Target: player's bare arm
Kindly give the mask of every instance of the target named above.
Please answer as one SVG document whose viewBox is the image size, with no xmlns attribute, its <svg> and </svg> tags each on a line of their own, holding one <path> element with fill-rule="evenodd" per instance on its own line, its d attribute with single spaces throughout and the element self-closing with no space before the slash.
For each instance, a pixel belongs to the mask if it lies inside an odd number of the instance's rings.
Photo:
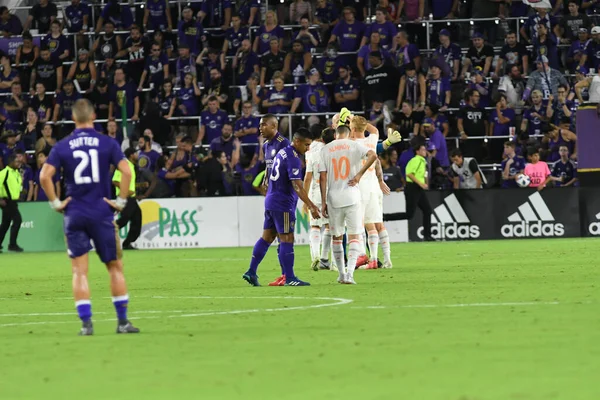
<svg viewBox="0 0 600 400">
<path fill-rule="evenodd" d="M 369 150 L 367 154 L 367 158 L 366 162 L 356 176 L 352 178 L 349 182 L 350 187 L 351 186 L 355 186 L 357 185 L 364 174 L 374 163 L 377 159 L 377 155 L 376 154 L 373 150 Z"/>
<path fill-rule="evenodd" d="M 309 210 L 312 216 L 316 219 L 320 218 L 319 210 L 317 206 L 309 199 L 308 194 L 304 189 L 299 180 L 292 180 L 291 182 L 292 186 L 300 199 L 302 200 L 304 204 L 308 205 Z"/>
<path fill-rule="evenodd" d="M 132 176 L 130 168 L 128 163 L 126 159 L 122 159 L 117 166 L 117 168 L 121 173 L 121 181 L 119 186 L 120 190 L 120 194 L 116 200 L 111 200 L 104 197 L 104 201 L 111 206 L 114 210 L 121 211 L 125 207 L 129 193 L 129 189 L 131 181 Z"/>
<path fill-rule="evenodd" d="M 42 168 L 40 175 L 40 183 L 46 194 L 49 202 L 52 208 L 56 211 L 62 213 L 65 209 L 71 200 L 71 197 L 66 198 L 64 201 L 60 201 L 60 200 L 57 196 L 53 180 L 53 178 L 56 172 L 56 168 L 52 165 L 45 163 Z"/>
<path fill-rule="evenodd" d="M 323 217 L 328 218 L 327 205 L 326 199 L 327 195 L 327 172 L 323 171 L 321 172 L 320 173 L 320 182 L 319 182 L 321 194 L 322 213 Z"/>
<path fill-rule="evenodd" d="M 375 164 L 375 171 L 379 184 L 380 187 L 384 195 L 390 195 L 391 191 L 387 184 L 385 182 L 383 178 L 383 173 L 381 163 L 379 159 L 378 158 Z"/>
</svg>

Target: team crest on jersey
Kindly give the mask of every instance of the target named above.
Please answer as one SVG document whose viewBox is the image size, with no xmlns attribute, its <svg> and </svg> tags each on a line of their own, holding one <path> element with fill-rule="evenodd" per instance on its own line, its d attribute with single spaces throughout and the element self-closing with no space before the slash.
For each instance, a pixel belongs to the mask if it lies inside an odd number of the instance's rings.
<svg viewBox="0 0 600 400">
<path fill-rule="evenodd" d="M 276 151 L 277 150 L 273 149 L 271 151 L 271 156 L 274 157 L 276 153 Z"/>
</svg>

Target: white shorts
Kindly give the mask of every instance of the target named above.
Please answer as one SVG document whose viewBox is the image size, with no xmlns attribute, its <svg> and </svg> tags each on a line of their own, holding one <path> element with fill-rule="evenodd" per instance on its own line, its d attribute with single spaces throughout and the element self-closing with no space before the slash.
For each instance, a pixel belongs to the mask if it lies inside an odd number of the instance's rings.
<svg viewBox="0 0 600 400">
<path fill-rule="evenodd" d="M 360 204 L 361 203 L 341 208 L 328 207 L 330 230 L 333 236 L 337 237 L 342 236 L 346 232 L 353 235 L 362 233 L 365 230 L 362 222 L 362 209 Z"/>
<path fill-rule="evenodd" d="M 375 190 L 377 191 L 361 192 L 362 203 L 362 209 L 363 221 L 365 224 L 370 223 L 383 223 L 383 194 L 381 190 Z"/>
</svg>

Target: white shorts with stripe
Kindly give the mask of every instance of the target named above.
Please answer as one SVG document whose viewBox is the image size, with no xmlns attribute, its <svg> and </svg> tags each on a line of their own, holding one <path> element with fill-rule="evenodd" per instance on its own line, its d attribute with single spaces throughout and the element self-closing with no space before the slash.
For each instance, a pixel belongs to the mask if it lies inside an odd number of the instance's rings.
<svg viewBox="0 0 600 400">
<path fill-rule="evenodd" d="M 329 222 L 331 234 L 336 237 L 342 236 L 346 232 L 353 235 L 362 233 L 364 230 L 362 219 L 363 219 L 361 204 L 357 203 L 346 207 L 336 208 L 328 206 Z"/>
</svg>

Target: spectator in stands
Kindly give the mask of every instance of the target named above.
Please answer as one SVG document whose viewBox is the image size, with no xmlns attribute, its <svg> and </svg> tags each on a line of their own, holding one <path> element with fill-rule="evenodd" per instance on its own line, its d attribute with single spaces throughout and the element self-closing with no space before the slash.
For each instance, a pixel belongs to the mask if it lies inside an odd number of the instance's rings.
<svg viewBox="0 0 600 400">
<path fill-rule="evenodd" d="M 97 79 L 97 73 L 94 61 L 89 59 L 89 51 L 83 47 L 78 50 L 78 60 L 72 64 L 67 75 L 67 79 L 74 80 L 77 84 L 78 90 L 88 95 L 92 93 Z"/>
<path fill-rule="evenodd" d="M 337 81 L 338 77 L 339 67 L 343 65 L 347 65 L 349 64 L 344 64 L 343 57 L 338 57 L 337 47 L 337 43 L 332 42 L 328 44 L 325 50 L 323 55 L 320 59 L 318 66 L 318 68 L 322 76 L 322 81 L 325 83 L 332 83 Z"/>
<path fill-rule="evenodd" d="M 40 173 L 43 166 L 47 160 L 49 153 L 49 149 L 48 152 L 44 151 L 37 154 L 37 162 L 38 168 L 35 175 L 34 182 L 34 188 L 33 201 L 48 201 L 47 195 L 45 193 L 40 183 Z M 54 184 L 57 198 L 60 198 L 61 190 L 61 171 L 57 171 L 52 180 Z"/>
<path fill-rule="evenodd" d="M 141 76 L 138 86 L 138 91 L 142 91 L 146 78 L 148 78 L 149 87 L 151 85 L 155 88 L 160 88 L 164 82 L 169 79 L 169 61 L 165 53 L 161 51 L 160 45 L 154 42 L 151 46 L 151 56 L 146 58 L 145 63 L 144 70 Z"/>
<path fill-rule="evenodd" d="M 312 68 L 308 74 L 308 82 L 298 88 L 295 94 L 295 97 L 290 110 L 292 114 L 296 113 L 300 105 L 302 105 L 302 112 L 306 114 L 311 113 L 321 113 L 330 111 L 330 103 L 329 92 L 327 88 L 319 82 L 320 78 L 320 73 L 316 68 Z M 309 127 L 320 122 L 319 116 L 312 115 L 308 117 Z"/>
<path fill-rule="evenodd" d="M 262 55 L 261 60 L 261 65 L 260 86 L 264 87 L 268 84 L 270 84 L 276 71 L 282 71 L 284 67 L 286 53 L 279 49 L 280 41 L 277 37 L 270 40 L 270 50 Z"/>
<path fill-rule="evenodd" d="M 0 94 L 9 93 L 11 92 L 12 83 L 19 82 L 19 71 L 13 69 L 8 55 L 2 53 L 0 56 L 0 65 L 2 69 L 0 72 Z M 0 104 L 3 102 L 4 98 L 0 96 Z"/>
<path fill-rule="evenodd" d="M 381 47 L 380 35 L 377 31 L 373 31 L 370 36 L 370 42 L 361 47 L 357 55 L 357 60 L 356 65 L 361 76 L 363 79 L 367 71 L 371 69 L 371 65 L 369 62 L 369 57 L 372 52 L 379 52 L 383 59 L 384 64 L 385 61 L 391 59 L 389 52 Z"/>
<path fill-rule="evenodd" d="M 591 29 L 592 38 L 587 45 L 585 54 L 580 61 L 580 65 L 585 66 L 589 68 L 600 69 L 600 26 L 596 26 Z"/>
<path fill-rule="evenodd" d="M 549 60 L 550 67 L 557 70 L 559 69 L 559 60 L 558 55 L 557 40 L 553 33 L 549 32 L 545 24 L 541 23 L 538 27 L 538 31 L 537 38 L 533 42 L 533 54 L 536 59 L 542 56 L 546 56 Z"/>
<path fill-rule="evenodd" d="M 508 107 L 507 98 L 505 94 L 499 94 L 496 99 L 495 104 L 495 108 L 489 115 L 489 136 L 511 136 L 511 128 L 514 128 L 515 124 L 516 114 L 514 109 Z M 489 156 L 492 160 L 497 161 L 501 160 L 504 152 L 503 144 L 506 139 L 492 139 L 489 146 L 490 152 Z"/>
<path fill-rule="evenodd" d="M 110 101 L 110 94 L 108 90 L 108 84 L 105 78 L 100 78 L 96 84 L 93 91 L 90 96 L 90 99 L 94 105 L 97 119 L 108 119 L 108 113 Z"/>
<path fill-rule="evenodd" d="M 512 141 L 506 141 L 504 144 L 504 158 L 501 164 L 502 178 L 502 188 L 519 188 L 515 180 L 517 176 L 523 173 L 526 162 L 524 158 L 516 154 L 516 144 Z"/>
<path fill-rule="evenodd" d="M 127 137 L 127 143 L 125 143 L 122 133 L 119 129 L 116 121 L 112 120 L 107 122 L 106 127 L 106 135 L 112 138 L 120 144 L 122 151 L 130 147 L 130 142 Z"/>
<path fill-rule="evenodd" d="M 34 173 L 31 167 L 27 163 L 27 158 L 25 152 L 22 150 L 18 150 L 14 152 L 20 160 L 20 166 L 19 171 L 22 177 L 22 189 L 21 196 L 19 201 L 32 201 L 34 193 Z"/>
<path fill-rule="evenodd" d="M 241 27 L 241 19 L 239 15 L 235 14 L 232 17 L 232 27 L 228 28 L 225 34 L 225 39 L 223 43 L 221 54 L 220 53 L 221 70 L 226 70 L 226 57 L 232 57 L 236 55 L 244 40 L 249 40 L 249 31 L 247 27 Z"/>
<path fill-rule="evenodd" d="M 30 80 L 33 63 L 39 56 L 40 48 L 33 44 L 33 38 L 29 32 L 25 32 L 22 36 L 23 42 L 17 49 L 15 59 L 15 63 L 19 72 L 20 81 L 24 90 L 30 89 Z"/>
<path fill-rule="evenodd" d="M 257 155 L 258 151 L 257 150 L 259 127 L 260 118 L 252 115 L 253 106 L 251 101 L 244 101 L 242 107 L 242 117 L 236 121 L 234 134 L 236 138 L 240 139 L 245 146 L 241 149 L 244 154 Z"/>
<path fill-rule="evenodd" d="M 169 59 L 173 58 L 173 51 L 174 47 L 171 39 L 172 35 L 168 38 L 166 38 L 164 33 L 160 30 L 155 30 L 153 37 L 154 42 L 159 44 L 161 48 L 166 54 Z"/>
<path fill-rule="evenodd" d="M 210 36 L 212 40 L 216 38 L 221 39 L 224 37 L 226 30 L 230 27 L 232 11 L 232 4 L 231 0 L 206 0 L 202 3 L 201 10 L 199 13 L 200 21 L 210 28 L 221 28 L 212 31 Z M 216 45 L 213 42 L 213 47 Z"/>
<path fill-rule="evenodd" d="M 46 34 L 50 29 L 50 24 L 56 19 L 58 11 L 56 5 L 52 2 L 48 0 L 39 0 L 39 3 L 34 5 L 29 11 L 29 14 L 23 26 L 23 30 L 27 31 L 31 28 L 37 29 L 40 34 Z"/>
<path fill-rule="evenodd" d="M 577 175 L 577 168 L 573 161 L 569 159 L 569 149 L 567 145 L 564 144 L 559 146 L 559 152 L 560 158 L 554 163 L 551 175 L 547 181 L 546 185 L 551 182 L 553 183 L 554 187 L 574 187 L 578 180 Z"/>
<path fill-rule="evenodd" d="M 273 76 L 273 87 L 266 94 L 262 103 L 262 106 L 267 109 L 268 114 L 288 114 L 293 101 L 294 101 L 294 90 L 290 87 L 284 87 L 284 78 L 282 73 L 278 71 Z M 288 132 L 289 116 L 279 117 L 279 131 L 283 134 Z"/>
<path fill-rule="evenodd" d="M 334 97 L 337 109 L 341 110 L 341 108 L 345 107 L 352 111 L 361 111 L 362 108 L 360 102 L 360 81 L 352 77 L 352 69 L 348 66 L 340 66 L 339 71 L 339 79 L 334 88 Z"/>
<path fill-rule="evenodd" d="M 127 136 L 131 138 L 134 132 L 133 127 L 133 122 L 139 121 L 140 102 L 136 85 L 130 81 L 126 81 L 126 75 L 123 67 L 118 67 L 115 71 L 115 83 L 110 89 L 110 100 L 108 118 L 111 119 L 119 118 L 123 119 L 122 126 L 126 127 Z"/>
<path fill-rule="evenodd" d="M 92 47 L 92 52 L 96 60 L 99 61 L 110 59 L 115 59 L 117 55 L 121 50 L 123 45 L 121 37 L 118 36 L 114 33 L 115 29 L 115 24 L 109 20 L 104 23 L 104 34 L 97 37 Z M 113 83 L 110 79 L 109 82 Z"/>
<path fill-rule="evenodd" d="M 416 45 L 410 42 L 406 31 L 399 31 L 397 35 L 395 36 L 394 45 L 391 51 L 395 65 L 399 68 L 400 73 L 403 74 L 405 70 L 405 66 L 410 63 L 414 64 L 417 71 L 421 71 L 421 57 L 419 49 Z"/>
<path fill-rule="evenodd" d="M 549 32 L 552 32 L 554 27 L 556 26 L 556 19 L 552 16 L 548 14 L 548 9 L 542 8 L 533 8 L 537 12 L 534 14 L 529 16 L 527 20 L 520 29 L 520 33 L 522 38 L 528 43 L 533 44 L 537 38 L 539 25 L 540 23 L 544 24 Z"/>
<path fill-rule="evenodd" d="M 19 35 L 23 30 L 21 22 L 19 18 L 15 15 L 11 14 L 6 6 L 0 6 L 0 33 L 5 37 L 9 37 L 13 35 Z"/>
<path fill-rule="evenodd" d="M 570 120 L 573 115 L 573 111 L 575 107 L 573 102 L 567 99 L 568 92 L 568 88 L 565 86 L 559 86 L 558 90 L 557 97 L 554 102 L 553 107 L 554 110 L 553 115 L 553 119 L 554 123 L 558 125 L 562 121 L 566 118 Z"/>
<path fill-rule="evenodd" d="M 457 44 L 450 41 L 450 32 L 446 29 L 441 29 L 439 35 L 440 45 L 434 50 L 434 58 L 438 59 L 441 57 L 449 66 L 452 73 L 451 81 L 457 81 L 460 71 L 460 65 L 462 58 L 461 47 Z"/>
<path fill-rule="evenodd" d="M 62 33 L 62 28 L 61 24 L 57 19 L 51 23 L 50 32 L 42 40 L 42 46 L 47 46 L 51 53 L 52 60 L 56 60 L 65 61 L 69 57 L 71 53 L 69 49 L 69 42 L 67 38 Z"/>
<path fill-rule="evenodd" d="M 247 79 L 246 85 L 236 90 L 236 94 L 235 99 L 233 105 L 233 109 L 236 116 L 240 116 L 240 107 L 242 103 L 249 102 L 251 106 L 251 114 L 258 113 L 261 105 L 263 90 L 258 84 L 259 82 L 259 78 L 258 74 L 254 73 Z"/>
<path fill-rule="evenodd" d="M 429 118 L 425 118 L 422 124 L 425 133 L 429 139 L 429 144 L 427 148 L 431 156 L 437 160 L 444 169 L 448 168 L 450 165 L 448 155 L 447 147 L 445 137 L 440 130 L 435 127 L 434 121 Z"/>
<path fill-rule="evenodd" d="M 451 98 L 451 89 L 450 78 L 442 76 L 442 71 L 439 65 L 433 63 L 430 65 L 428 77 L 426 81 L 426 104 L 438 106 L 442 112 L 446 111 L 450 104 Z"/>
<path fill-rule="evenodd" d="M 459 131 L 463 153 L 466 155 L 474 157 L 479 161 L 482 159 L 482 149 L 483 139 L 469 139 L 469 137 L 485 137 L 489 131 L 488 126 L 488 119 L 486 110 L 480 106 L 479 102 L 480 98 L 480 93 L 473 89 L 468 89 L 465 95 L 465 100 L 466 104 L 459 112 L 457 122 L 457 126 Z"/>
<path fill-rule="evenodd" d="M 556 30 L 558 35 L 561 39 L 561 44 L 568 44 L 578 39 L 578 33 L 581 28 L 586 29 L 591 29 L 591 21 L 589 17 L 579 11 L 579 6 L 580 4 L 578 0 L 568 0 L 568 9 L 569 13 L 567 15 L 563 16 Z"/>
<path fill-rule="evenodd" d="M 452 163 L 450 173 L 453 183 L 453 189 L 482 189 L 485 182 L 485 178 L 476 160 L 470 157 L 464 157 L 460 149 L 454 149 L 451 153 L 451 159 Z"/>
<path fill-rule="evenodd" d="M 594 0 L 583 0 L 582 3 L 581 8 L 586 11 L 588 15 L 597 15 L 600 10 L 600 4 Z M 592 16 L 592 18 L 596 23 L 596 18 Z"/>
<path fill-rule="evenodd" d="M 547 150 L 545 156 L 545 160 L 550 163 L 558 161 L 561 157 L 559 151 L 561 146 L 566 146 L 570 155 L 573 160 L 577 160 L 577 137 L 575 133 L 569 130 L 571 120 L 566 116 L 564 119 L 560 121 L 560 125 L 549 124 L 549 128 L 544 137 L 541 141 L 543 146 L 547 146 Z"/>
<path fill-rule="evenodd" d="M 324 42 L 328 41 L 332 30 L 339 21 L 339 13 L 335 6 L 330 2 L 326 0 L 317 0 L 317 3 L 314 16 L 314 22 L 320 26 L 321 30 L 321 36 Z"/>
<path fill-rule="evenodd" d="M 478 68 L 473 70 L 470 79 L 466 89 L 472 89 L 477 90 L 480 94 L 480 99 L 479 103 L 481 107 L 489 107 L 491 102 L 491 91 L 490 84 L 483 78 L 482 71 Z"/>
<path fill-rule="evenodd" d="M 253 185 L 254 180 L 260 171 L 264 169 L 264 163 L 256 157 L 244 154 L 240 158 L 239 163 L 235 166 L 234 170 L 241 180 L 241 189 L 239 194 L 245 196 L 258 194 L 258 192 Z"/>
<path fill-rule="evenodd" d="M 253 51 L 258 54 L 265 54 L 271 47 L 270 43 L 273 38 L 279 39 L 279 49 L 283 48 L 284 29 L 279 25 L 275 11 L 267 11 L 265 18 L 265 24 L 260 26 L 260 27 L 256 34 L 253 45 Z"/>
<path fill-rule="evenodd" d="M 392 66 L 383 63 L 381 52 L 371 52 L 369 55 L 369 62 L 372 67 L 366 74 L 361 87 L 363 91 L 363 100 L 367 108 L 370 107 L 375 96 L 379 96 L 383 102 L 387 104 L 387 108 L 391 110 L 394 109 L 397 97 L 397 93 L 399 82 L 399 75 L 397 69 Z"/>
<path fill-rule="evenodd" d="M 529 67 L 529 53 L 525 45 L 517 41 L 516 32 L 508 31 L 505 36 L 506 42 L 502 48 L 496 63 L 495 74 L 496 77 L 500 77 L 505 74 L 509 74 L 513 65 L 517 65 L 524 71 L 528 71 Z"/>
<path fill-rule="evenodd" d="M 157 171 L 154 175 L 147 191 L 140 197 L 145 198 L 168 198 L 173 196 L 175 187 L 176 180 L 181 173 L 185 173 L 185 170 L 181 169 L 174 171 L 170 170 L 172 163 L 172 159 L 165 159 L 165 157 L 159 157 L 157 164 Z"/>
<path fill-rule="evenodd" d="M 512 108 L 516 110 L 517 114 L 521 114 L 521 107 L 519 107 L 525 88 L 525 83 L 521 75 L 521 71 L 519 65 L 514 65 L 509 68 L 509 73 L 501 78 L 498 87 L 498 92 L 506 95 L 508 104 Z"/>
<path fill-rule="evenodd" d="M 531 146 L 527 148 L 527 158 L 529 163 L 525 165 L 524 174 L 528 175 L 531 179 L 531 183 L 529 185 L 530 188 L 536 188 L 541 191 L 545 186 L 548 179 L 551 175 L 549 168 L 546 162 L 540 160 L 540 156 L 538 148 L 535 146 Z"/>
<path fill-rule="evenodd" d="M 306 76 L 312 67 L 312 57 L 310 52 L 306 51 L 301 41 L 297 40 L 293 42 L 292 48 L 292 52 L 288 53 L 284 61 L 284 67 L 282 72 L 288 82 L 289 81 L 295 84 L 302 84 L 306 82 Z"/>
<path fill-rule="evenodd" d="M 192 9 L 187 5 L 182 12 L 182 19 L 178 24 L 178 30 L 179 48 L 183 43 L 188 46 L 190 53 L 195 54 L 199 54 L 202 46 L 201 43 L 205 43 L 207 39 L 201 22 L 193 19 Z M 204 46 L 202 47 L 207 48 L 209 46 Z"/>
<path fill-rule="evenodd" d="M 19 132 L 9 129 L 5 127 L 4 131 L 0 137 L 0 157 L 2 161 L 0 165 L 3 169 L 6 165 L 2 164 L 7 162 L 8 158 L 18 150 L 26 151 L 23 143 L 17 138 L 20 136 Z"/>
<path fill-rule="evenodd" d="M 303 44 L 305 51 L 313 53 L 316 48 L 320 42 L 320 36 L 317 30 L 310 27 L 310 23 L 309 16 L 305 15 L 300 18 L 300 22 L 301 28 L 297 31 L 293 33 L 292 38 L 295 41 L 299 40 Z"/>
<path fill-rule="evenodd" d="M 130 30 L 135 21 L 129 5 L 120 6 L 120 0 L 108 0 L 98 19 L 96 27 L 96 33 L 100 32 L 103 25 L 106 21 L 111 21 L 117 31 L 126 30 Z"/>
<path fill-rule="evenodd" d="M 63 91 L 58 94 L 55 105 L 52 119 L 55 125 L 58 121 L 69 122 L 72 120 L 72 108 L 74 104 L 81 96 L 78 92 L 74 90 L 74 82 L 70 79 L 66 79 L 63 85 Z M 57 135 L 61 138 L 65 137 L 72 132 L 74 128 L 73 124 L 68 123 L 61 127 L 61 134 Z"/>
<path fill-rule="evenodd" d="M 71 4 L 64 9 L 65 13 L 65 24 L 66 24 L 68 33 L 76 34 L 77 48 L 81 48 L 85 47 L 85 38 L 83 34 L 88 31 L 88 28 L 90 24 L 91 11 L 88 4 L 79 0 L 71 0 Z M 73 43 L 73 37 L 69 37 L 71 46 Z"/>
<path fill-rule="evenodd" d="M 202 94 L 195 76 L 189 73 L 184 76 L 183 84 L 177 92 L 178 108 L 177 106 L 178 115 L 188 117 L 196 116 L 200 111 L 198 97 Z M 196 136 L 197 132 L 197 122 L 192 120 L 183 120 L 180 125 L 187 126 L 187 132 L 192 138 Z"/>
<path fill-rule="evenodd" d="M 21 125 L 23 122 L 27 109 L 27 102 L 23 93 L 20 82 L 17 79 L 12 82 L 10 90 L 11 94 L 6 100 L 3 105 L 3 114 L 6 119 L 4 125 L 5 129 L 13 130 L 19 132 L 21 131 Z"/>
<path fill-rule="evenodd" d="M 475 24 L 475 28 L 478 32 L 485 33 L 490 43 L 494 45 L 496 41 L 497 26 L 496 21 L 490 19 L 493 18 L 503 18 L 504 14 L 504 3 L 491 0 L 481 0 L 472 2 L 470 17 L 474 18 Z"/>
<path fill-rule="evenodd" d="M 402 187 L 404 186 L 403 177 L 399 167 L 395 166 L 398 159 L 398 155 L 397 151 L 393 148 L 387 148 L 379 157 L 381 164 L 383 174 L 383 178 L 385 182 L 392 192 L 393 191 L 398 192 L 402 191 Z"/>
<path fill-rule="evenodd" d="M 548 66 L 548 59 L 546 56 L 542 56 L 536 60 L 536 64 L 537 70 L 532 72 L 529 76 L 523 96 L 523 100 L 527 100 L 532 91 L 539 90 L 543 95 L 545 100 L 549 98 L 550 95 L 556 96 L 558 91 L 558 86 L 563 85 L 569 87 L 567 81 L 561 72 Z"/>
<path fill-rule="evenodd" d="M 339 52 L 355 52 L 359 50 L 366 28 L 365 24 L 355 19 L 356 12 L 353 7 L 345 7 L 343 10 L 343 15 L 344 19 L 335 26 L 332 32 L 329 42 L 339 42 Z M 353 59 L 352 55 L 343 57 L 350 63 Z"/>
<path fill-rule="evenodd" d="M 458 16 L 459 0 L 452 0 L 450 1 L 436 1 L 432 2 L 431 7 L 431 11 L 434 19 L 438 20 L 447 19 L 453 19 Z M 423 18 L 422 13 L 419 17 Z"/>
<path fill-rule="evenodd" d="M 197 70 L 199 75 L 202 70 L 202 76 L 198 78 L 202 79 L 204 87 L 207 87 L 211 85 L 211 70 L 216 69 L 220 74 L 224 73 L 222 72 L 220 63 L 219 58 L 219 52 L 217 49 L 209 48 L 205 48 L 198 56 L 196 59 Z"/>
<path fill-rule="evenodd" d="M 142 136 L 146 138 L 146 143 L 150 143 L 149 148 L 155 151 L 161 155 L 163 154 L 163 150 L 161 144 L 154 140 L 154 134 L 152 129 L 143 129 L 143 134 Z"/>
<path fill-rule="evenodd" d="M 240 149 L 241 147 L 239 139 L 233 135 L 233 127 L 229 122 L 225 122 L 222 127 L 220 136 L 215 138 L 210 142 L 209 153 L 209 157 L 219 154 L 219 153 L 224 152 L 230 167 L 232 168 L 238 163 L 240 155 Z"/>
<path fill-rule="evenodd" d="M 521 132 L 526 133 L 530 136 L 542 134 L 542 124 L 551 120 L 554 111 L 552 107 L 553 99 L 551 95 L 550 100 L 546 106 L 543 103 L 542 92 L 538 90 L 534 90 L 531 95 L 532 106 L 524 111 L 523 118 L 521 125 Z"/>
<path fill-rule="evenodd" d="M 424 75 L 418 71 L 413 63 L 408 63 L 405 67 L 405 74 L 400 79 L 398 94 L 396 102 L 396 110 L 399 110 L 403 102 L 410 104 L 411 108 L 419 112 L 424 111 L 426 91 L 426 81 Z"/>
<path fill-rule="evenodd" d="M 387 105 L 385 105 L 380 95 L 376 95 L 372 102 L 372 106 L 367 111 L 367 116 L 370 123 L 376 127 L 383 136 L 386 132 L 386 128 L 392 121 L 392 116 L 390 110 Z"/>
<path fill-rule="evenodd" d="M 137 86 L 141 79 L 146 63 L 146 58 L 150 52 L 150 44 L 147 38 L 141 34 L 140 28 L 134 24 L 130 31 L 130 36 L 126 39 L 122 50 L 117 54 L 117 58 L 127 57 L 126 69 L 127 75 Z"/>
<path fill-rule="evenodd" d="M 251 75 L 259 73 L 259 57 L 253 52 L 252 52 L 250 40 L 245 39 L 239 48 L 231 66 L 235 72 L 235 80 L 239 83 L 244 83 L 249 79 Z"/>
<path fill-rule="evenodd" d="M 223 125 L 228 122 L 228 117 L 227 112 L 221 109 L 219 99 L 214 95 L 209 97 L 207 102 L 208 106 L 207 110 L 200 112 L 202 126 L 201 124 L 200 132 L 196 141 L 196 145 L 200 145 L 203 141 L 206 143 L 210 143 L 221 135 Z"/>
<path fill-rule="evenodd" d="M 190 49 L 187 43 L 183 43 L 179 45 L 178 51 L 179 57 L 175 61 L 175 84 L 178 86 L 182 84 L 186 74 L 190 73 L 195 77 L 197 73 L 196 68 L 196 63 L 195 56 L 190 54 Z"/>
<path fill-rule="evenodd" d="M 586 65 L 586 56 L 587 48 L 591 40 L 589 38 L 588 29 L 584 28 L 580 28 L 578 32 L 577 40 L 574 40 L 571 44 L 567 54 L 566 65 L 567 69 L 571 72 L 574 72 L 579 65 Z"/>
<path fill-rule="evenodd" d="M 600 78 L 600 70 L 595 75 L 587 74 L 583 75 L 583 72 L 588 72 L 583 70 L 583 67 L 580 67 L 580 73 L 577 74 L 579 80 L 575 86 L 575 92 L 580 103 L 583 103 L 584 100 L 589 102 L 598 103 L 600 100 L 600 92 L 599 88 Z"/>
<path fill-rule="evenodd" d="M 28 108 L 26 115 L 26 120 L 24 124 L 24 128 L 21 137 L 22 141 L 26 150 L 31 150 L 35 149 L 35 145 L 38 138 L 42 136 L 42 125 L 39 121 L 38 115 L 32 108 Z"/>
<path fill-rule="evenodd" d="M 259 25 L 260 17 L 260 0 L 242 0 L 238 5 L 238 11 L 240 19 L 244 26 L 249 26 L 253 27 Z"/>
<path fill-rule="evenodd" d="M 210 71 L 210 80 L 209 84 L 205 89 L 206 93 L 202 96 L 202 105 L 205 106 L 212 96 L 216 97 L 220 104 L 226 104 L 228 100 L 229 96 L 229 90 L 228 86 L 223 80 L 221 73 L 218 68 L 212 68 Z"/>
<path fill-rule="evenodd" d="M 29 107 L 38 115 L 39 122 L 44 124 L 52 118 L 52 113 L 54 106 L 54 94 L 47 94 L 43 83 L 40 82 L 36 84 L 35 92 L 29 103 Z"/>
<path fill-rule="evenodd" d="M 393 46 L 394 39 L 397 33 L 397 28 L 392 22 L 388 21 L 389 14 L 386 8 L 378 7 L 375 14 L 375 22 L 367 26 L 365 33 L 361 41 L 361 46 L 365 46 L 370 38 L 372 32 L 378 32 L 381 40 L 381 46 L 385 49 L 389 49 Z"/>
<path fill-rule="evenodd" d="M 490 70 L 494 56 L 494 51 L 493 47 L 485 42 L 481 33 L 475 32 L 472 37 L 472 44 L 466 54 L 463 64 L 463 68 L 461 74 L 461 79 L 464 77 L 466 72 L 471 71 L 478 67 L 482 70 L 485 77 L 489 75 Z"/>
<path fill-rule="evenodd" d="M 416 112 L 413 109 L 412 105 L 407 101 L 403 101 L 400 108 L 400 112 L 394 112 L 392 122 L 396 127 L 395 129 L 399 131 L 404 138 L 411 138 L 419 133 L 421 121 L 423 120 L 422 113 Z M 436 128 L 439 129 L 439 128 L 436 124 Z"/>
<path fill-rule="evenodd" d="M 147 0 L 144 10 L 143 25 L 144 31 L 147 31 L 148 29 L 165 31 L 171 32 L 173 28 L 171 13 L 169 4 L 167 0 Z"/>
<path fill-rule="evenodd" d="M 167 119 L 171 118 L 175 111 L 177 102 L 177 98 L 173 91 L 173 85 L 170 80 L 166 80 L 163 84 L 157 96 L 154 101 L 159 104 L 161 116 Z"/>
<path fill-rule="evenodd" d="M 301 23 L 301 19 L 305 16 L 310 16 L 309 22 L 312 21 L 313 12 L 311 3 L 309 1 L 301 0 L 293 0 L 291 4 L 289 9 L 290 21 L 292 24 L 296 24 Z"/>
<path fill-rule="evenodd" d="M 137 156 L 138 160 L 137 165 L 140 170 L 149 170 L 154 172 L 157 168 L 158 160 L 162 155 L 152 148 L 152 141 L 150 137 L 144 135 L 139 138 L 138 143 L 138 147 Z"/>
</svg>

